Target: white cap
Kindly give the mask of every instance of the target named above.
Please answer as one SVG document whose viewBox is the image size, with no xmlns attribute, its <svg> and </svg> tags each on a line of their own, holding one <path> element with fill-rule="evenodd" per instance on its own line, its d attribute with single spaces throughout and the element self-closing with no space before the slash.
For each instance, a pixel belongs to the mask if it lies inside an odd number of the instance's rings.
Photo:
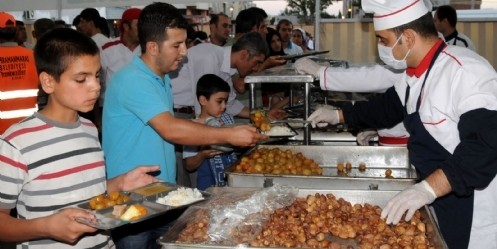
<svg viewBox="0 0 497 249">
<path fill-rule="evenodd" d="M 375 30 L 384 30 L 400 26 L 406 24 L 419 18 L 429 12 L 423 0 L 362 0 L 362 9 L 367 13 L 374 13 L 374 18 L 373 18 Z"/>
</svg>

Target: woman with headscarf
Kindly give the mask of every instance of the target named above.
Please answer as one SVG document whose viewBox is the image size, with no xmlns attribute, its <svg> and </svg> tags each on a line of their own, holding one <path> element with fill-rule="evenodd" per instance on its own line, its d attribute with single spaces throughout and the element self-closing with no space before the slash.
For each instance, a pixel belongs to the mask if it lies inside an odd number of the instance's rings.
<svg viewBox="0 0 497 249">
<path fill-rule="evenodd" d="M 276 108 L 280 108 L 288 104 L 288 92 L 289 86 L 288 84 L 274 83 L 266 83 L 261 85 L 263 100 L 263 106 L 269 106 L 271 109 Z M 266 36 L 266 40 L 268 45 L 269 51 L 269 56 L 273 56 L 277 55 L 284 56 L 285 54 L 282 47 L 281 38 L 279 32 L 272 28 L 267 27 L 268 32 Z"/>
<path fill-rule="evenodd" d="M 312 51 L 307 47 L 308 41 L 307 36 L 305 30 L 304 30 L 300 28 L 295 28 L 293 31 L 292 38 L 292 42 L 301 47 L 304 53 L 307 52 Z"/>
</svg>

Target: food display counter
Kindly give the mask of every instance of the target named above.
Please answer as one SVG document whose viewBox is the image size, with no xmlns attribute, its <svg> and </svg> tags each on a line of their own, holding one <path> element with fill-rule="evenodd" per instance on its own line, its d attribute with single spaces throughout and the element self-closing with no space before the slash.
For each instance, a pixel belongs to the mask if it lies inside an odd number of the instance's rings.
<svg viewBox="0 0 497 249">
<path fill-rule="evenodd" d="M 305 231 L 310 231 L 311 235 L 306 232 L 306 238 L 300 238 L 289 235 L 281 239 L 285 239 L 285 246 L 277 246 L 267 243 L 266 247 L 258 245 L 254 240 L 261 241 L 261 237 L 265 236 L 272 230 L 268 230 L 267 225 L 274 222 L 274 218 L 263 218 L 272 215 L 294 213 L 295 201 L 290 205 L 285 205 L 275 208 L 261 208 L 271 210 L 260 215 L 253 212 L 254 208 L 245 205 L 250 202 L 231 197 L 236 193 L 238 197 L 246 193 L 248 199 L 263 191 L 261 189 L 247 188 L 235 188 L 225 187 L 207 189 L 212 195 L 212 199 L 205 203 L 194 207 L 189 207 L 166 234 L 157 241 L 166 249 L 240 248 L 285 248 L 292 247 L 297 248 L 298 243 L 312 243 L 308 236 L 313 237 L 312 227 L 320 222 L 312 217 L 312 211 L 304 212 L 306 218 L 302 218 L 302 222 L 298 222 L 295 229 L 302 226 Z M 347 202 L 348 210 L 360 210 L 355 215 L 361 216 L 360 212 L 366 212 L 366 205 L 378 212 L 377 208 L 385 206 L 388 200 L 394 196 L 399 191 L 342 190 L 298 189 L 291 201 L 297 200 L 296 197 L 300 197 L 305 207 L 314 207 L 315 200 L 319 199 L 323 204 L 323 198 L 333 198 L 334 204 Z M 382 240 L 377 242 L 385 246 L 389 243 L 402 243 L 407 241 L 417 243 L 412 240 L 423 240 L 424 248 L 435 249 L 447 249 L 446 245 L 435 222 L 434 217 L 429 208 L 425 206 L 420 210 L 419 216 L 408 223 L 415 228 L 404 230 L 397 225 L 385 228 L 385 224 L 381 225 L 385 231 L 378 228 L 375 237 L 390 238 L 386 233 L 394 231 L 398 239 L 393 241 Z M 320 245 L 329 245 L 325 248 L 362 248 L 367 237 L 364 232 L 358 232 L 349 237 L 340 235 L 334 235 L 333 228 L 328 229 L 318 229 L 322 234 L 316 235 L 316 239 L 321 235 Z M 251 216 L 248 220 L 234 215 L 224 218 L 221 222 L 225 222 L 223 230 L 231 231 L 229 235 L 242 233 L 249 242 L 238 244 L 230 240 L 220 240 L 219 233 L 211 228 L 223 225 L 218 219 L 219 211 L 226 211 L 231 214 L 236 214 L 235 209 L 239 212 L 246 212 L 246 217 Z M 227 199 L 233 199 L 230 204 L 223 201 L 223 205 L 214 205 L 216 198 L 223 196 Z M 321 204 L 320 210 L 336 210 L 342 208 L 336 206 L 332 208 L 328 206 L 323 208 Z M 332 214 L 326 218 L 319 218 L 328 222 L 334 219 Z M 279 228 L 286 229 L 284 234 L 289 233 L 286 227 L 296 225 L 290 221 L 289 225 Z M 185 237 L 193 240 L 202 242 L 190 243 L 184 241 Z M 363 214 L 368 219 L 379 219 L 378 213 L 374 218 L 367 214 Z M 270 232 L 276 237 L 284 232 Z M 342 220 L 354 221 L 343 216 Z M 374 222 L 370 226 L 378 226 L 378 223 Z M 267 198 L 274 198 L 270 192 Z M 362 237 L 362 241 L 358 240 L 356 236 Z M 185 228 L 196 228 L 189 231 Z M 287 222 L 287 218 L 279 221 Z M 411 237 L 402 237 L 404 234 Z M 354 225 L 355 229 L 361 229 Z M 321 217 L 321 213 L 316 214 Z M 311 213 L 311 217 L 306 216 Z"/>
<path fill-rule="evenodd" d="M 267 69 L 261 72 L 252 74 L 245 77 L 245 83 L 249 85 L 249 105 L 252 111 L 256 108 L 255 103 L 255 84 L 274 83 L 301 84 L 305 84 L 304 89 L 304 115 L 302 118 L 306 119 L 310 114 L 310 93 L 311 85 L 315 80 L 314 76 L 308 75 L 302 75 L 296 72 L 292 64 L 288 63 L 288 64 Z M 303 128 L 303 138 L 304 145 L 310 144 L 311 127 L 307 126 Z"/>
<path fill-rule="evenodd" d="M 311 159 L 323 169 L 321 175 L 300 175 L 261 173 L 250 173 L 240 172 L 236 170 L 236 166 L 239 162 L 236 163 L 226 171 L 228 186 L 233 187 L 266 187 L 275 184 L 293 186 L 299 188 L 332 189 L 377 190 L 402 190 L 414 184 L 417 179 L 417 174 L 414 168 L 409 164 L 407 148 L 403 147 L 369 146 L 334 146 L 312 145 L 307 146 L 291 145 L 259 145 L 240 158 L 241 161 L 244 156 L 250 157 L 250 153 L 258 149 L 265 148 L 269 150 L 278 149 L 281 151 L 291 151 L 294 153 L 301 153 L 307 158 Z M 350 169 L 341 171 L 338 170 L 340 164 L 345 165 L 350 163 Z M 363 164 L 365 167 L 362 171 L 358 165 Z M 258 158 L 264 156 L 259 154 Z M 387 176 L 387 170 L 390 174 Z"/>
</svg>

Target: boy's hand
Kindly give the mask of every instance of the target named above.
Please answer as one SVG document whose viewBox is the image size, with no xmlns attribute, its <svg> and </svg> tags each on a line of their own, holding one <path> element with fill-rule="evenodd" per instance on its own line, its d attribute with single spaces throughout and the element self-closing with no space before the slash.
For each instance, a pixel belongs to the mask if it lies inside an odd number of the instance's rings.
<svg viewBox="0 0 497 249">
<path fill-rule="evenodd" d="M 224 128 L 230 130 L 230 132 L 228 136 L 228 143 L 237 146 L 241 146 L 245 147 L 250 146 L 255 146 L 258 141 L 261 140 L 266 139 L 269 137 L 268 136 L 258 133 L 257 132 L 256 128 L 248 125 L 241 125 L 232 127 L 228 128 Z"/>
<path fill-rule="evenodd" d="M 160 166 L 140 166 L 130 171 L 123 175 L 122 184 L 121 190 L 126 191 L 138 188 L 155 182 L 161 181 L 157 178 L 156 178 L 149 174 L 150 173 L 156 172 L 160 170 Z"/>
<path fill-rule="evenodd" d="M 85 218 L 90 220 L 95 219 L 95 216 L 83 210 L 75 208 L 68 208 L 60 211 L 52 215 L 46 217 L 45 227 L 49 237 L 56 240 L 72 244 L 76 242 L 80 237 L 86 233 L 94 233 L 97 229 L 84 224 L 79 223 L 75 219 L 75 217 L 80 217 Z"/>
</svg>

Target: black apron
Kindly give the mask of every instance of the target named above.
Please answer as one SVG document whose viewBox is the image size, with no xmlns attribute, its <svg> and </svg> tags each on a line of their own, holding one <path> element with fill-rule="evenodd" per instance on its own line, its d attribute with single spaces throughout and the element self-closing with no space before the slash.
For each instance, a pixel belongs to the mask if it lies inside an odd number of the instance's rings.
<svg viewBox="0 0 497 249">
<path fill-rule="evenodd" d="M 439 168 L 440 164 L 452 155 L 433 138 L 425 128 L 422 122 L 419 114 L 419 110 L 421 102 L 421 95 L 427 79 L 433 65 L 438 56 L 446 45 L 441 43 L 433 57 L 422 84 L 420 95 L 417 100 L 416 111 L 411 114 L 407 114 L 407 103 L 409 96 L 410 87 L 407 85 L 405 100 L 405 115 L 404 124 L 410 135 L 407 147 L 409 152 L 410 163 L 414 165 L 421 179 L 424 179 Z M 460 197 L 456 196 L 452 193 L 437 199 L 436 199 L 432 205 L 435 211 L 443 237 L 450 249 L 467 248 L 469 243 L 471 229 L 473 209 L 473 195 L 466 197 Z"/>
</svg>

